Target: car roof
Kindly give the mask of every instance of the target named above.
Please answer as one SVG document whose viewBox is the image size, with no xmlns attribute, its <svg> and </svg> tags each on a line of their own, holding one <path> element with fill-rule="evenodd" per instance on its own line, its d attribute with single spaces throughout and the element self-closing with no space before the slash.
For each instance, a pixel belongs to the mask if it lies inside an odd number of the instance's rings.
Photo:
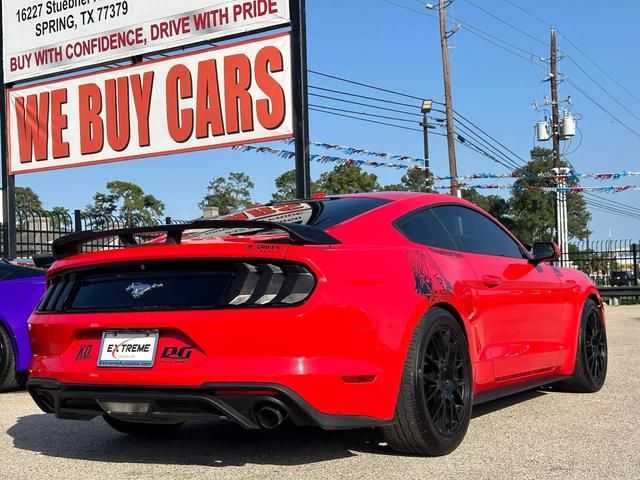
<svg viewBox="0 0 640 480">
<path fill-rule="evenodd" d="M 377 198 L 386 200 L 393 203 L 402 202 L 409 202 L 417 200 L 422 200 L 425 205 L 439 203 L 456 203 L 462 205 L 478 208 L 476 205 L 462 198 L 446 194 L 418 192 L 400 191 L 379 191 L 381 192 L 358 193 L 339 195 L 327 195 L 327 198 Z"/>
<path fill-rule="evenodd" d="M 431 193 L 401 191 L 400 191 L 382 191 L 378 192 L 357 193 L 337 195 L 328 195 L 328 197 L 351 198 L 365 197 L 368 198 L 378 198 L 392 201 L 396 201 L 421 197 L 432 197 L 430 196 L 441 198 L 442 195 Z"/>
</svg>

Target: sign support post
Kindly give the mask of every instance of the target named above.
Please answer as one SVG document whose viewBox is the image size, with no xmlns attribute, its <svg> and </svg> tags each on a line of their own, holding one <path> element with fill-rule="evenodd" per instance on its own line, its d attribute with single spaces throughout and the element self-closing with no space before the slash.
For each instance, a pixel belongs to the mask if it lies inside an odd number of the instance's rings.
<svg viewBox="0 0 640 480">
<path fill-rule="evenodd" d="M 7 137 L 6 100 L 6 88 L 4 78 L 4 70 L 3 59 L 0 59 L 0 150 L 2 157 L 1 167 L 2 185 L 2 218 L 1 227 L 3 231 L 2 242 L 2 253 L 6 259 L 14 260 L 16 256 L 16 209 L 15 186 L 15 177 L 9 174 L 8 149 Z M 0 10 L 0 38 L 3 38 L 2 13 Z"/>
<path fill-rule="evenodd" d="M 296 198 L 308 198 L 311 194 L 310 165 L 310 140 L 309 129 L 308 96 L 307 52 L 306 31 L 306 13 L 305 0 L 291 0 L 290 5 L 292 29 L 291 41 L 293 78 L 292 82 L 293 98 L 293 115 L 295 143 Z"/>
</svg>

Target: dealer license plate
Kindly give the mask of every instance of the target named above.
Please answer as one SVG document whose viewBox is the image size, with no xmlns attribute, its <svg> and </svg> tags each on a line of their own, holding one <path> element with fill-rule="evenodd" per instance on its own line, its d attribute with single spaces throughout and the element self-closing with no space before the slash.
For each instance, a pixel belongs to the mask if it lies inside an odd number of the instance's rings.
<svg viewBox="0 0 640 480">
<path fill-rule="evenodd" d="M 153 367 L 158 343 L 159 332 L 155 330 L 141 331 L 128 331 L 122 330 L 118 331 L 105 331 L 103 335 L 97 367 L 123 367 L 146 368 Z"/>
</svg>

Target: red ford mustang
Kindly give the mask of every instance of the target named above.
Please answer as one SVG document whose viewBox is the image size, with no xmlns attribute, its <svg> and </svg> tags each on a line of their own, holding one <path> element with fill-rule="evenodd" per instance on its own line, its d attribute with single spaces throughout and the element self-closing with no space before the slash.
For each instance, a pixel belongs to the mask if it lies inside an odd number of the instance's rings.
<svg viewBox="0 0 640 480">
<path fill-rule="evenodd" d="M 297 425 L 316 425 L 328 429 L 380 427 L 392 449 L 406 453 L 440 455 L 453 451 L 466 434 L 473 404 L 553 382 L 565 390 L 594 393 L 604 385 L 607 363 L 607 347 L 602 304 L 596 289 L 581 272 L 551 266 L 559 251 L 553 243 L 536 243 L 530 253 L 499 223 L 471 203 L 444 195 L 405 193 L 374 193 L 302 200 L 252 208 L 222 219 L 177 226 L 73 234 L 54 243 L 55 262 L 49 272 L 47 293 L 29 323 L 34 354 L 28 390 L 41 409 L 64 419 L 90 419 L 101 415 L 114 429 L 131 434 L 168 433 L 192 418 L 226 418 L 248 429 L 274 428 L 287 421 Z M 115 249 L 83 254 L 83 245 L 100 237 L 115 237 Z"/>
</svg>

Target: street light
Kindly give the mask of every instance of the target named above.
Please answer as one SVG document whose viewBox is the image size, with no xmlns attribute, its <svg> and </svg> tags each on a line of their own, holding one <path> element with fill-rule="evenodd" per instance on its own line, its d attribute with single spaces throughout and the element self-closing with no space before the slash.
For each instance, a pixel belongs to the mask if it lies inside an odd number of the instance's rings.
<svg viewBox="0 0 640 480">
<path fill-rule="evenodd" d="M 428 129 L 432 127 L 428 123 L 428 114 L 431 112 L 433 104 L 433 99 L 425 99 L 422 104 L 421 111 L 423 115 L 423 121 L 422 123 L 424 139 L 424 164 L 425 174 L 428 179 L 429 176 L 429 152 Z"/>
</svg>

